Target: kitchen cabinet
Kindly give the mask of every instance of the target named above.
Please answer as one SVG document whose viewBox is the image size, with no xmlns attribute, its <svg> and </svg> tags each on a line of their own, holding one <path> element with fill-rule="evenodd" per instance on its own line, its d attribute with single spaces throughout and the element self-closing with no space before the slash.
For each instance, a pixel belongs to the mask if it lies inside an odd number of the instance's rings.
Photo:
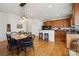
<svg viewBox="0 0 79 59">
<path fill-rule="evenodd" d="M 51 20 L 47 21 L 43 23 L 43 24 L 47 26 L 51 26 L 53 28 L 66 27 L 71 27 L 71 16 L 68 18 L 63 19 Z"/>
<path fill-rule="evenodd" d="M 55 31 L 55 40 L 59 42 L 66 42 L 66 32 L 60 31 Z"/>
<path fill-rule="evenodd" d="M 79 25 L 79 3 L 74 3 L 73 6 L 73 16 L 72 14 L 73 21 L 73 25 Z"/>
</svg>

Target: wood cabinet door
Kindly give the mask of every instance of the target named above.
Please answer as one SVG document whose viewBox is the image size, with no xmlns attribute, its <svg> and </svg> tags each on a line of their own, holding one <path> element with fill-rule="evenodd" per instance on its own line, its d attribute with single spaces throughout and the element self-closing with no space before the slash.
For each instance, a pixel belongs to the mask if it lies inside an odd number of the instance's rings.
<svg viewBox="0 0 79 59">
<path fill-rule="evenodd" d="M 74 16 L 73 16 L 75 20 L 75 25 L 79 25 L 79 3 L 75 3 L 74 6 Z"/>
<path fill-rule="evenodd" d="M 55 36 L 56 40 L 55 38 L 56 41 L 66 42 L 66 32 L 59 31 L 55 31 Z"/>
</svg>

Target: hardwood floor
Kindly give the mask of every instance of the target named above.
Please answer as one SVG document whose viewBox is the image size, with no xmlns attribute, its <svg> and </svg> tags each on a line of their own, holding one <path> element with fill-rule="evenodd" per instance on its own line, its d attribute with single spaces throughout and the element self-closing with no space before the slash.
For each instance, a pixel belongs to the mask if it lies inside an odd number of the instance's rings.
<svg viewBox="0 0 79 59">
<path fill-rule="evenodd" d="M 27 49 L 26 55 L 28 56 L 66 56 L 68 53 L 67 49 L 64 43 L 60 42 L 54 42 L 56 43 L 52 42 L 40 41 L 39 42 L 38 37 L 36 37 L 34 41 L 34 45 L 35 51 L 34 53 L 33 50 L 30 48 Z M 12 56 L 10 55 L 14 56 L 18 56 L 17 55 L 14 50 L 14 54 L 13 52 L 9 52 L 7 49 L 7 41 L 3 41 L 1 42 L 0 43 L 0 55 L 3 56 Z M 25 54 L 23 50 L 19 55 L 22 56 L 24 56 Z"/>
</svg>

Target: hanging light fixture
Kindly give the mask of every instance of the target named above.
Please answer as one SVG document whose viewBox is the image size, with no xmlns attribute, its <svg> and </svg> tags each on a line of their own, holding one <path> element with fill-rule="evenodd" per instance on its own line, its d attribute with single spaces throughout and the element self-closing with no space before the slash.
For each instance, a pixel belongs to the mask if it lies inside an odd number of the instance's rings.
<svg viewBox="0 0 79 59">
<path fill-rule="evenodd" d="M 19 19 L 19 23 L 24 23 L 24 18 L 23 20 L 21 16 Z"/>
<path fill-rule="evenodd" d="M 24 15 L 23 14 L 22 19 L 25 21 L 27 21 L 27 17 Z"/>
<path fill-rule="evenodd" d="M 26 16 L 26 7 L 24 5 L 27 3 L 22 3 L 18 6 L 20 6 L 21 13 L 19 14 L 22 14 L 19 19 L 19 22 L 22 23 L 23 23 L 28 20 Z"/>
</svg>

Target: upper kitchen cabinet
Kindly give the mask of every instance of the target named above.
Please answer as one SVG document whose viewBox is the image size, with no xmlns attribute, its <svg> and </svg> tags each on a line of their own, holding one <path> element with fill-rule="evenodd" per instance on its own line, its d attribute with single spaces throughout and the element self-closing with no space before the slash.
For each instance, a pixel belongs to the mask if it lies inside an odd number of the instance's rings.
<svg viewBox="0 0 79 59">
<path fill-rule="evenodd" d="M 73 22 L 74 24 L 72 25 L 79 25 L 79 3 L 74 3 L 73 6 Z"/>
<path fill-rule="evenodd" d="M 63 19 L 53 20 L 47 21 L 43 23 L 43 24 L 47 26 L 47 25 L 53 27 L 51 28 L 58 27 L 56 28 L 65 27 L 71 27 L 71 17 Z"/>
</svg>

